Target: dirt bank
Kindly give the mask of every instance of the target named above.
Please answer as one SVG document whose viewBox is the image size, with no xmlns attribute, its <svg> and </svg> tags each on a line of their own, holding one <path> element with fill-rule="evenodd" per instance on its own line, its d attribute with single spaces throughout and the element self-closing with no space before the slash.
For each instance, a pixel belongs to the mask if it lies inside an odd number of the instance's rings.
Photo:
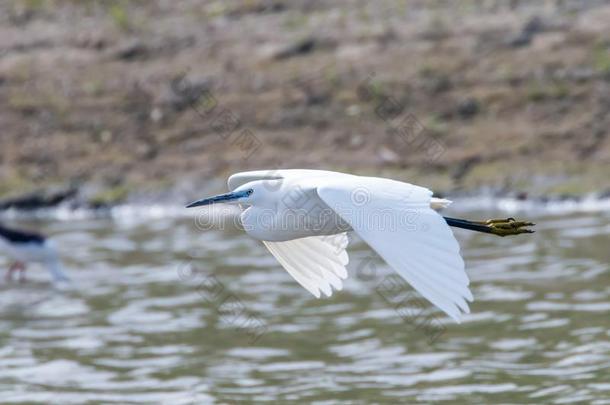
<svg viewBox="0 0 610 405">
<path fill-rule="evenodd" d="M 489 189 L 496 193 L 573 194 L 610 190 L 610 24 L 610 1 L 474 1 L 452 2 L 397 1 L 181 1 L 136 1 L 9 0 L 0 4 L 0 198 L 9 198 L 51 186 L 64 190 L 77 189 L 81 202 L 102 205 L 145 194 L 159 200 L 173 194 L 185 195 L 207 186 L 209 180 L 237 170 L 272 167 L 327 168 L 390 176 L 424 184 L 448 195 Z"/>
</svg>

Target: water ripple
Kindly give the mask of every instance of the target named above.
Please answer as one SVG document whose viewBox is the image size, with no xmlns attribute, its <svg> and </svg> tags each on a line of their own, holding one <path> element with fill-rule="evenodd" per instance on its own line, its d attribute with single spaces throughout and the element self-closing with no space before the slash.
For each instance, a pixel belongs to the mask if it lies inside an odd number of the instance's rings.
<svg viewBox="0 0 610 405">
<path fill-rule="evenodd" d="M 157 403 L 190 404 L 266 401 L 316 403 L 424 403 L 440 401 L 471 403 L 578 402 L 607 403 L 610 386 L 607 381 L 610 370 L 610 293 L 609 218 L 604 212 L 538 217 L 539 231 L 534 237 L 501 238 L 458 232 L 475 300 L 471 313 L 460 326 L 446 321 L 440 311 L 426 311 L 440 318 L 443 333 L 432 343 L 421 326 L 405 319 L 374 288 L 392 271 L 380 261 L 377 273 L 365 279 L 357 271 L 359 264 L 371 257 L 371 251 L 359 240 L 350 247 L 351 263 L 344 290 L 328 299 L 317 301 L 290 278 L 260 244 L 232 230 L 200 232 L 190 218 L 168 217 L 153 209 L 129 220 L 127 207 L 104 219 L 86 215 L 68 222 L 42 222 L 56 235 L 76 287 L 66 291 L 51 290 L 45 273 L 33 267 L 30 284 L 0 285 L 0 389 L 4 403 Z M 193 277 L 181 277 L 180 269 L 190 262 L 196 269 Z M 253 340 L 253 324 L 261 334 Z"/>
</svg>

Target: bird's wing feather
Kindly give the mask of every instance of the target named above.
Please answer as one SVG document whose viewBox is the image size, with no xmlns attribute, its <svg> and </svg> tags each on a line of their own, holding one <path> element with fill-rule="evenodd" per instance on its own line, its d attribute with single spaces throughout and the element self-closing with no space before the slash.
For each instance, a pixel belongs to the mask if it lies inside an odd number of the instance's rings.
<svg viewBox="0 0 610 405">
<path fill-rule="evenodd" d="M 349 241 L 345 232 L 336 235 L 326 236 L 314 236 L 282 242 L 263 242 L 268 249 L 278 261 L 298 283 L 318 298 L 323 293 L 328 296 L 332 295 L 333 289 L 342 290 L 342 280 L 348 277 L 346 267 L 349 259 L 346 250 Z"/>
<path fill-rule="evenodd" d="M 469 282 L 460 253 L 459 246 L 448 225 L 440 215 L 430 208 L 432 192 L 425 188 L 387 179 L 360 177 L 355 182 L 344 178 L 337 180 L 329 179 L 318 186 L 317 190 L 321 199 L 340 216 L 396 271 L 409 283 L 426 298 L 458 322 L 462 312 L 470 312 L 466 300 L 472 301 L 472 295 L 468 287 Z"/>
<path fill-rule="evenodd" d="M 273 169 L 269 170 L 263 170 L 242 172 L 231 175 L 228 180 L 228 186 L 230 190 L 234 190 L 238 187 L 249 182 L 259 180 L 274 180 L 289 179 L 301 177 L 310 179 L 316 177 L 329 177 L 348 176 L 353 177 L 352 175 L 322 170 L 296 169 Z"/>
</svg>

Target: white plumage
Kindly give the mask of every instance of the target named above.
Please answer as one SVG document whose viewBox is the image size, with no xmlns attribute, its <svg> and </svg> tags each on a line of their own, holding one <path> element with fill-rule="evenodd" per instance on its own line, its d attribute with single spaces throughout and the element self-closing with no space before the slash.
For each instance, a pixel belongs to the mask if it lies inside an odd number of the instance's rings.
<svg viewBox="0 0 610 405">
<path fill-rule="evenodd" d="M 462 312 L 469 313 L 468 301 L 472 301 L 473 297 L 468 287 L 469 283 L 459 246 L 451 230 L 443 218 L 431 208 L 433 204 L 439 208 L 451 202 L 447 200 L 433 200 L 431 191 L 425 188 L 384 178 L 365 177 L 325 171 L 305 170 L 284 170 L 275 172 L 248 172 L 235 174 L 229 178 L 229 187 L 234 191 L 257 182 L 273 180 L 277 184 L 267 183 L 268 192 L 278 200 L 277 215 L 300 209 L 306 210 L 307 206 L 329 208 L 343 220 L 396 271 L 423 296 L 458 322 Z M 338 252 L 323 241 L 330 236 L 313 236 L 278 242 L 264 242 L 267 247 L 280 263 L 300 284 L 317 297 L 322 293 L 328 296 L 332 293 L 331 287 L 339 291 L 346 275 L 345 266 L 348 261 L 346 250 L 348 236 L 343 232 L 345 240 L 343 250 Z M 315 190 L 301 206 L 288 207 L 287 203 L 295 200 L 286 198 L 296 187 L 305 193 Z M 295 229 L 276 229 L 268 230 L 274 234 L 261 240 L 276 238 L 281 234 Z M 331 227 L 329 234 L 337 230 Z"/>
<path fill-rule="evenodd" d="M 419 186 L 383 178 L 365 177 L 327 171 L 309 170 L 276 170 L 238 173 L 229 178 L 228 183 L 231 193 L 198 201 L 188 206 L 193 207 L 218 202 L 236 202 L 246 207 L 240 216 L 245 230 L 251 236 L 262 241 L 278 261 L 296 281 L 316 297 L 332 295 L 333 290 L 341 290 L 347 273 L 348 256 L 346 250 L 348 243 L 346 231 L 354 231 L 400 275 L 426 298 L 459 323 L 462 313 L 469 313 L 468 301 L 473 300 L 458 243 L 444 218 L 434 210 L 448 205 L 451 201 L 433 198 L 430 190 Z"/>
<path fill-rule="evenodd" d="M 61 262 L 54 242 L 40 235 L 28 232 L 7 228 L 0 226 L 0 252 L 4 251 L 14 262 L 9 269 L 6 275 L 6 279 L 11 280 L 13 271 L 20 271 L 22 281 L 25 280 L 24 275 L 28 263 L 39 263 L 46 267 L 51 274 L 55 283 L 70 281 L 62 269 Z"/>
<path fill-rule="evenodd" d="M 343 289 L 342 280 L 347 278 L 347 271 L 345 267 L 349 260 L 346 250 L 348 244 L 347 233 L 341 233 L 338 240 L 333 240 L 334 236 L 313 236 L 282 242 L 272 242 L 262 241 L 278 261 L 297 282 L 319 299 L 322 292 L 327 296 L 332 296 L 332 289 L 339 290 Z"/>
</svg>

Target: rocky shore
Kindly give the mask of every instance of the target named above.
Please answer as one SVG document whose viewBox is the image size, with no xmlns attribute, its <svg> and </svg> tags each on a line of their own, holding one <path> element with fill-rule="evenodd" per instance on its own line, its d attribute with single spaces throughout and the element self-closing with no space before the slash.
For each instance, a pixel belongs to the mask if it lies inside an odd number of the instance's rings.
<svg viewBox="0 0 610 405">
<path fill-rule="evenodd" d="M 76 206 L 105 207 L 124 202 L 185 201 L 205 190 L 222 188 L 222 178 L 234 171 L 280 167 L 321 168 L 392 177 L 428 186 L 440 194 L 454 196 L 481 193 L 522 198 L 576 198 L 593 193 L 601 197 L 610 193 L 610 1 L 496 1 L 478 0 L 458 2 L 398 1 L 208 1 L 125 1 L 11 0 L 0 3 L 0 209 L 52 206 L 67 201 Z"/>
</svg>

